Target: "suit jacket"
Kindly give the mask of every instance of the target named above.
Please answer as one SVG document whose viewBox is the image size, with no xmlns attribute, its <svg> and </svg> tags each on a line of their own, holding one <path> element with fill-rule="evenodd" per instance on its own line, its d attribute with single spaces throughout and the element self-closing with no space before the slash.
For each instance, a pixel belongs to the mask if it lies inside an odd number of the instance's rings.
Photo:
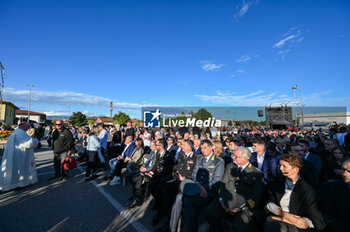
<svg viewBox="0 0 350 232">
<path fill-rule="evenodd" d="M 169 148 L 171 149 L 167 150 L 173 157 L 174 158 L 175 158 L 176 152 L 178 148 L 178 146 L 174 144 Z"/>
<path fill-rule="evenodd" d="M 350 194 L 350 190 L 349 186 L 344 183 L 343 180 L 337 180 L 339 181 L 329 182 L 324 185 L 322 189 L 322 199 L 321 204 L 325 222 L 328 230 L 326 231 L 337 232 L 344 232 L 349 231 L 350 227 L 350 215 L 349 211 L 350 207 L 350 202 L 349 198 Z"/>
<path fill-rule="evenodd" d="M 199 147 L 196 149 L 194 149 L 194 155 L 199 156 L 197 155 L 201 155 L 201 148 Z"/>
<path fill-rule="evenodd" d="M 192 175 L 192 179 L 196 182 L 200 183 L 207 191 L 217 191 L 219 187 L 219 184 L 223 176 L 225 169 L 224 161 L 220 158 L 216 157 L 213 153 L 208 161 L 206 161 L 206 158 L 202 155 L 197 156 L 197 158 L 195 166 Z"/>
<path fill-rule="evenodd" d="M 320 175 L 322 167 L 322 162 L 321 158 L 317 155 L 309 153 L 309 154 L 306 160 L 310 162 L 315 168 L 318 174 Z"/>
<path fill-rule="evenodd" d="M 130 157 L 133 153 L 135 147 L 136 147 L 134 143 L 131 143 L 128 147 L 127 149 L 124 153 L 122 157 L 124 159 L 126 157 Z"/>
<path fill-rule="evenodd" d="M 347 133 L 344 138 L 344 143 L 345 149 L 346 151 L 350 151 L 350 134 L 348 133 Z"/>
<path fill-rule="evenodd" d="M 221 181 L 219 197 L 222 197 L 224 203 L 226 207 L 232 208 L 242 208 L 247 206 L 251 209 L 256 208 L 256 206 L 260 205 L 264 189 L 263 174 L 260 170 L 251 164 L 249 164 L 241 173 L 236 164 L 231 163 L 227 165 L 225 173 Z"/>
<path fill-rule="evenodd" d="M 317 230 L 324 230 L 325 226 L 322 215 L 318 207 L 318 198 L 313 188 L 307 183 L 303 180 L 299 179 L 296 183 L 290 197 L 289 209 L 289 213 L 310 219 Z M 272 182 L 268 184 L 267 191 L 265 206 L 270 202 L 280 206 L 281 199 L 284 195 L 285 191 L 285 184 L 286 178 L 284 176 L 275 178 Z"/>
<path fill-rule="evenodd" d="M 154 164 L 152 170 L 151 170 L 153 173 L 153 179 L 160 178 L 167 176 L 171 177 L 173 167 L 174 165 L 174 159 L 172 155 L 168 152 L 166 150 L 163 156 L 164 157 L 160 157 L 160 153 L 158 152 L 155 158 Z"/>
<path fill-rule="evenodd" d="M 127 167 L 131 169 L 138 169 L 139 167 L 140 162 L 144 152 L 144 149 L 142 148 L 138 149 L 134 149 L 132 155 L 130 156 L 131 160 L 128 162 Z"/>
<path fill-rule="evenodd" d="M 303 160 L 303 165 L 300 171 L 300 177 L 310 185 L 312 186 L 317 190 L 320 188 L 321 184 L 320 178 L 315 168 L 309 161 L 305 160 Z"/>
<path fill-rule="evenodd" d="M 261 170 L 264 174 L 264 178 L 265 182 L 268 182 L 272 180 L 276 175 L 277 167 L 277 163 L 275 157 L 274 157 L 269 154 L 265 152 L 265 155 L 264 160 L 262 166 L 262 170 Z M 253 152 L 249 161 L 250 163 L 256 167 L 258 167 L 257 154 L 256 152 Z"/>
</svg>

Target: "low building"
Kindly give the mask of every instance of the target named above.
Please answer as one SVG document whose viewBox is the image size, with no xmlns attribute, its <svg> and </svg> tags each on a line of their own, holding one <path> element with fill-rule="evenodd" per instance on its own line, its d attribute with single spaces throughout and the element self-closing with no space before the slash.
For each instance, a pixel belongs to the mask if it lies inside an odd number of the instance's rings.
<svg viewBox="0 0 350 232">
<path fill-rule="evenodd" d="M 349 124 L 350 122 L 350 112 L 337 112 L 335 113 L 323 113 L 305 114 L 303 115 L 304 123 L 305 124 L 309 123 L 310 124 L 324 123 L 335 124 Z M 301 121 L 301 117 L 299 117 L 299 122 Z"/>
<path fill-rule="evenodd" d="M 46 122 L 46 114 L 41 113 L 32 111 L 29 111 L 29 119 L 30 121 L 42 124 L 45 124 Z M 22 119 L 22 121 L 26 121 L 28 118 L 28 110 L 18 110 L 20 109 L 16 110 L 16 116 L 18 119 Z"/>
<path fill-rule="evenodd" d="M 97 119 L 95 123 L 102 123 L 106 126 L 112 126 L 114 125 L 114 121 L 113 118 L 107 117 L 101 117 L 97 118 Z"/>
<path fill-rule="evenodd" d="M 1 102 L 0 113 L 0 121 L 1 123 L 5 123 L 10 125 L 15 124 L 16 112 L 19 108 L 12 103 L 7 101 L 3 101 Z"/>
</svg>

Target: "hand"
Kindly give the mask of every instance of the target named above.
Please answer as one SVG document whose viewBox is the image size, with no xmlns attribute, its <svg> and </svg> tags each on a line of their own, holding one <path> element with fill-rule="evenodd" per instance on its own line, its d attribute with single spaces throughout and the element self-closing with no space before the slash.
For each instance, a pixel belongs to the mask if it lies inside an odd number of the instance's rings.
<svg viewBox="0 0 350 232">
<path fill-rule="evenodd" d="M 241 210 L 232 210 L 228 208 L 224 205 L 222 200 L 219 200 L 220 203 L 222 207 L 225 211 L 226 212 L 232 215 L 234 215 Z"/>
<path fill-rule="evenodd" d="M 149 176 L 151 178 L 154 176 L 150 173 L 145 173 L 145 175 Z"/>
<path fill-rule="evenodd" d="M 119 155 L 117 158 L 119 160 L 123 159 L 121 158 L 123 157 Z"/>
<path fill-rule="evenodd" d="M 130 157 L 126 157 L 124 160 L 125 163 L 131 160 Z"/>
<path fill-rule="evenodd" d="M 200 195 L 201 197 L 206 198 L 207 196 L 207 192 L 205 188 L 200 184 L 198 184 L 201 190 Z"/>
<path fill-rule="evenodd" d="M 177 171 L 178 177 L 178 179 L 181 181 L 183 181 L 185 178 L 178 172 Z"/>
</svg>

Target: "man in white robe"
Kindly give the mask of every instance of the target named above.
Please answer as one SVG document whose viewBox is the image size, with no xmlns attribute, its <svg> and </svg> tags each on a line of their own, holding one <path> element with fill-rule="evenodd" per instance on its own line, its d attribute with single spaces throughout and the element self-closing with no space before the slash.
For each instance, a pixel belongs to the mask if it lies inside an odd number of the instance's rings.
<svg viewBox="0 0 350 232">
<path fill-rule="evenodd" d="M 26 122 L 22 122 L 16 130 L 12 132 L 7 142 L 5 150 L 2 158 L 0 174 L 0 190 L 4 191 L 8 191 L 19 187 L 23 187 L 37 182 L 37 177 L 35 161 L 34 154 L 34 148 L 37 147 L 38 140 L 27 135 L 26 131 L 29 129 L 30 125 Z"/>
</svg>

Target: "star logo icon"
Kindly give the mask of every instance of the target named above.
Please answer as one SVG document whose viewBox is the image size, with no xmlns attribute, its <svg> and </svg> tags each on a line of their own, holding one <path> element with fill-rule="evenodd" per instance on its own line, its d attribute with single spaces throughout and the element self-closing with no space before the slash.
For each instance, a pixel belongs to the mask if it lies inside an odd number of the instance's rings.
<svg viewBox="0 0 350 232">
<path fill-rule="evenodd" d="M 152 121 L 155 119 L 159 120 L 159 116 L 162 114 L 159 112 L 159 109 L 157 109 L 156 112 L 152 113 L 153 116 L 151 120 Z"/>
</svg>

